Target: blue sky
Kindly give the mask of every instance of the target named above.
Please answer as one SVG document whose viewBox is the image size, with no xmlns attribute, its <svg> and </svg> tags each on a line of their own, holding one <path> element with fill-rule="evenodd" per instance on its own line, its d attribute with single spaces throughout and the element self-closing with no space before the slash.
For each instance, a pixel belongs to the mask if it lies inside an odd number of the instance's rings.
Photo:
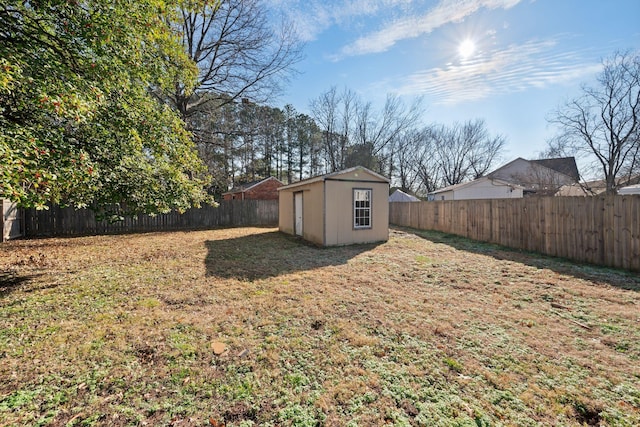
<svg viewBox="0 0 640 427">
<path fill-rule="evenodd" d="M 408 104 L 417 96 L 424 96 L 424 124 L 436 122 L 447 124 L 480 118 L 484 119 L 491 133 L 505 135 L 508 147 L 503 156 L 505 162 L 517 157 L 534 158 L 545 148 L 547 139 L 555 133 L 545 118 L 563 101 L 580 93 L 580 83 L 590 83 L 601 69 L 601 61 L 615 51 L 640 48 L 640 0 L 277 0 L 266 0 L 291 20 L 306 43 L 305 58 L 297 67 L 301 74 L 292 81 L 283 97 L 275 103 L 279 108 L 290 102 L 299 112 L 309 113 L 309 102 L 332 86 L 354 90 L 366 101 L 381 107 L 387 93 L 399 94 Z"/>
</svg>

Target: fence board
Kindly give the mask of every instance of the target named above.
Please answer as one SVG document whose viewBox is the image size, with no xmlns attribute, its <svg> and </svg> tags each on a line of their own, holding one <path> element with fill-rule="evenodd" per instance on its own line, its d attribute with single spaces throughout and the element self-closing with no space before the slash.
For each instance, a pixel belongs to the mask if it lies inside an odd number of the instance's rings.
<svg viewBox="0 0 640 427">
<path fill-rule="evenodd" d="M 218 207 L 205 206 L 201 208 L 190 209 L 182 214 L 174 211 L 169 213 L 155 216 L 141 215 L 126 218 L 122 221 L 111 223 L 107 221 L 96 221 L 94 213 L 86 209 L 61 208 L 54 205 L 47 210 L 39 210 L 29 209 L 25 211 L 25 237 L 62 236 L 71 236 L 97 234 L 111 234 L 133 232 L 165 231 L 191 229 L 203 229 L 216 227 L 251 226 L 276 226 L 278 222 L 278 200 L 233 200 L 231 201 L 222 201 Z"/>
<path fill-rule="evenodd" d="M 390 203 L 390 222 L 397 225 L 421 229 L 436 230 L 511 247 L 584 262 L 636 271 L 640 271 L 640 195 L 626 196 L 568 197 L 555 197 L 512 199 L 443 201 L 403 203 L 399 202 Z"/>
</svg>

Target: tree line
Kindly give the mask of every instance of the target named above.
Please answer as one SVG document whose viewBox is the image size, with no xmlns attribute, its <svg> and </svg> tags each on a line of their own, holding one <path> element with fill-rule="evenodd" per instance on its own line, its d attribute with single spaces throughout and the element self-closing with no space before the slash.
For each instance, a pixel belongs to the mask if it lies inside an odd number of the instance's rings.
<svg viewBox="0 0 640 427">
<path fill-rule="evenodd" d="M 351 90 L 332 87 L 310 102 L 311 115 L 300 113 L 291 105 L 279 108 L 255 104 L 247 100 L 229 103 L 217 109 L 215 117 L 209 112 L 208 119 L 193 126 L 200 126 L 199 134 L 204 135 L 198 144 L 201 157 L 208 166 L 215 179 L 212 192 L 218 195 L 232 186 L 273 176 L 287 183 L 356 166 L 363 166 L 390 178 L 403 190 L 422 195 L 446 185 L 453 185 L 483 176 L 499 159 L 506 140 L 502 136 L 491 136 L 484 121 L 476 120 L 450 125 L 434 124 L 426 125 L 422 123 L 423 112 L 420 99 L 408 106 L 396 96 L 389 95 L 380 110 L 375 108 Z"/>
</svg>

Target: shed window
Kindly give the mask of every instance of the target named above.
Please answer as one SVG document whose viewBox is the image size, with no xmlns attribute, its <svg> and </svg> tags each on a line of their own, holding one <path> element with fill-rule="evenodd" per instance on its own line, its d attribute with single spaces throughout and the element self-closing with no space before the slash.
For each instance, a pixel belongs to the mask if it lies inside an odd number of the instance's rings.
<svg viewBox="0 0 640 427">
<path fill-rule="evenodd" d="M 354 228 L 371 228 L 371 203 L 372 189 L 353 189 L 354 211 Z"/>
</svg>

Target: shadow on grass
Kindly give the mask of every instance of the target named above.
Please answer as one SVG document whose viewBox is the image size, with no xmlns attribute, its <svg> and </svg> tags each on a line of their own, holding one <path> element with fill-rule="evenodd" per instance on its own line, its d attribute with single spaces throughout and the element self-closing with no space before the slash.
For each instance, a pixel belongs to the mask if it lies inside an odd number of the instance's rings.
<svg viewBox="0 0 640 427">
<path fill-rule="evenodd" d="M 26 275 L 22 276 L 18 275 L 8 272 L 4 272 L 0 271 L 0 299 L 6 296 L 23 285 L 39 275 Z"/>
<path fill-rule="evenodd" d="M 208 253 L 205 262 L 207 276 L 245 280 L 258 280 L 298 271 L 312 270 L 316 268 L 346 264 L 351 259 L 360 254 L 375 248 L 378 244 L 365 244 L 324 248 L 314 246 L 299 238 L 275 231 L 229 239 L 217 240 L 210 240 L 205 242 Z"/>
<path fill-rule="evenodd" d="M 436 231 L 422 230 L 400 227 L 392 227 L 397 231 L 412 234 L 435 243 L 445 244 L 459 250 L 490 256 L 498 260 L 505 260 L 520 263 L 540 269 L 548 269 L 558 273 L 568 275 L 595 283 L 607 285 L 626 290 L 640 292 L 640 275 L 633 272 L 588 264 L 550 256 L 538 253 L 519 250 L 484 242 L 476 241 L 463 237 Z"/>
</svg>

